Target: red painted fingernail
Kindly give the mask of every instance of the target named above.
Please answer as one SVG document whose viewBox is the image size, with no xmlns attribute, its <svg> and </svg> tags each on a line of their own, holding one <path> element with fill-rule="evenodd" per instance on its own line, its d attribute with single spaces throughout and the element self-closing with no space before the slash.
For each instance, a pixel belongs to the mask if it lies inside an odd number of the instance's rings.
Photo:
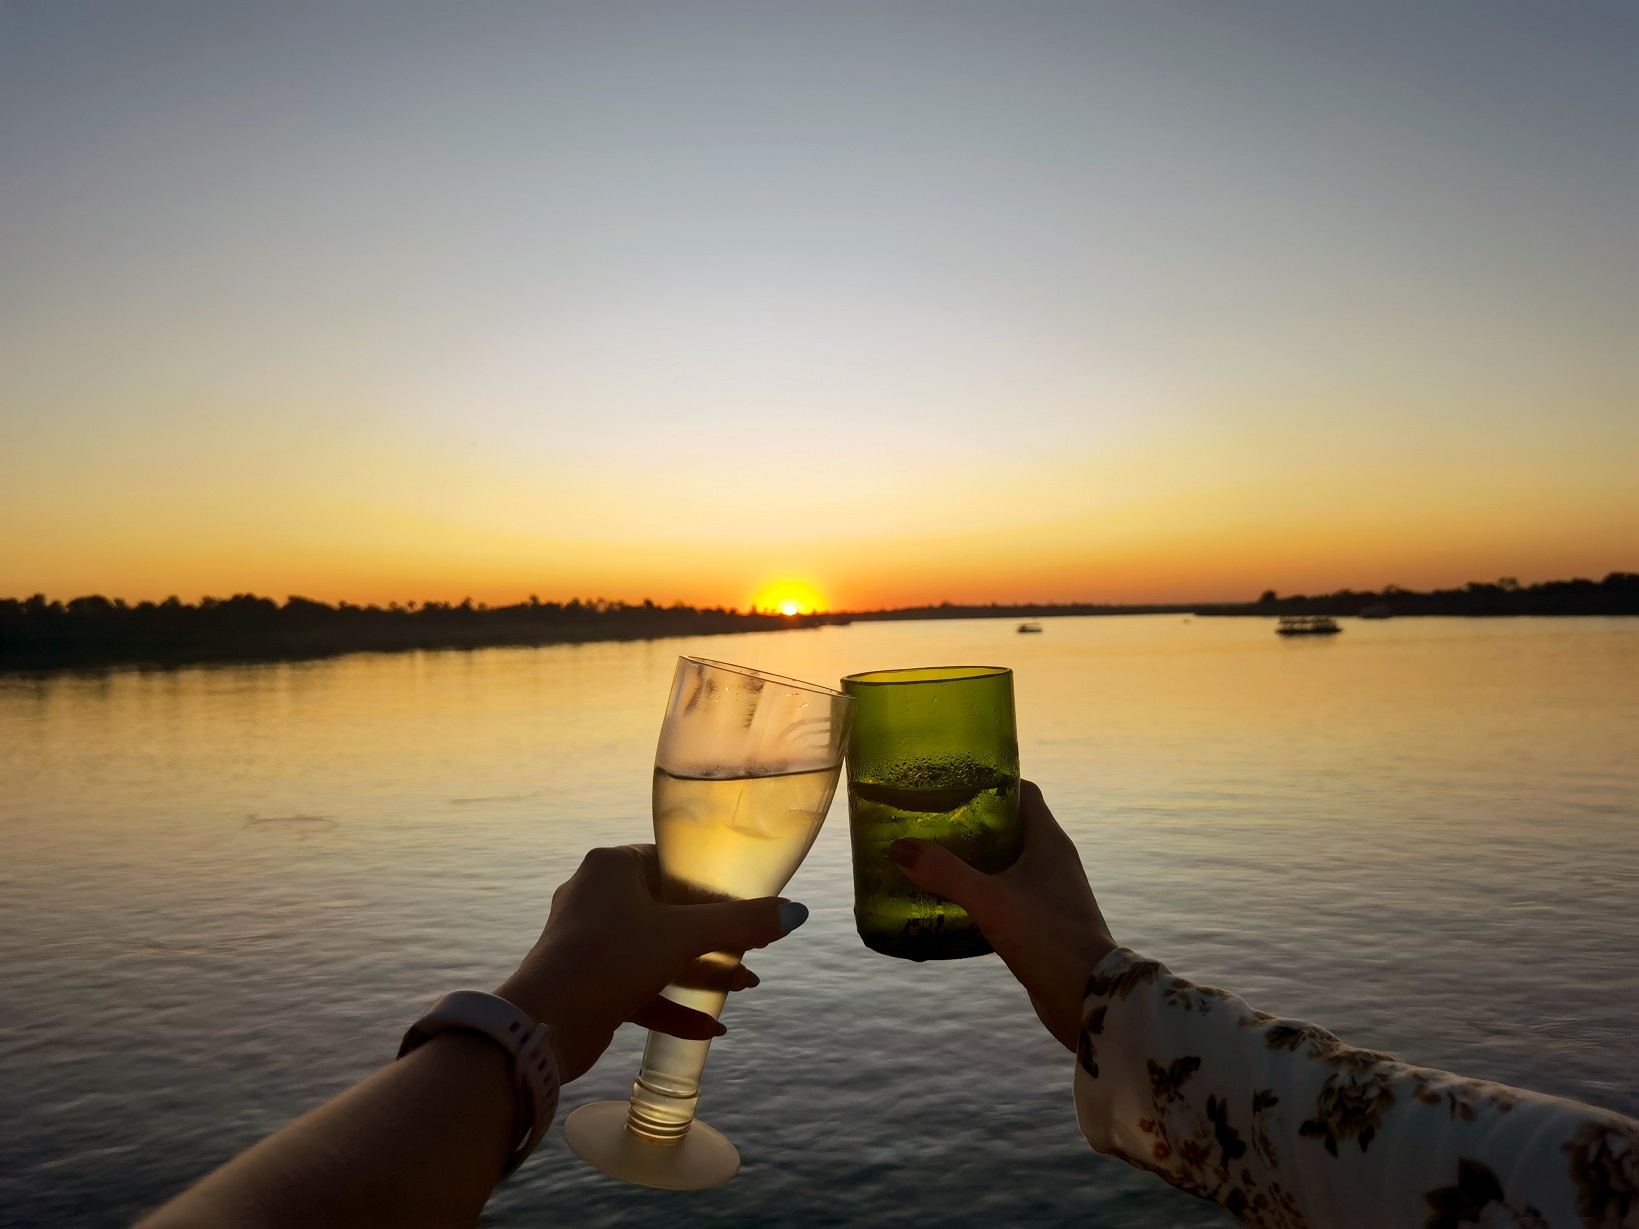
<svg viewBox="0 0 1639 1229">
<path fill-rule="evenodd" d="M 715 1036 L 720 1037 L 726 1034 L 727 1028 L 719 1022 L 715 1026 Z"/>
<path fill-rule="evenodd" d="M 919 858 L 921 851 L 919 845 L 912 841 L 903 839 L 894 842 L 888 848 L 887 852 L 890 859 L 903 868 L 910 868 L 914 866 Z"/>
</svg>

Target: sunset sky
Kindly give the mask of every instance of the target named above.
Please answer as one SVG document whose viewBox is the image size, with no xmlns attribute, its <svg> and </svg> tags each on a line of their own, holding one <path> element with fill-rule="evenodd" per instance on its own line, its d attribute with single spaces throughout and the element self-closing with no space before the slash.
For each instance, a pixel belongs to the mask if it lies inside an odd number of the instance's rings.
<svg viewBox="0 0 1639 1229">
<path fill-rule="evenodd" d="M 588 596 L 741 605 L 783 580 L 837 609 L 938 601 L 1163 600 L 1639 570 L 1639 6 L 1575 0 L 1312 3 L 480 3 L 35 3 L 0 4 L 0 596 L 271 594 L 360 601 Z"/>
</svg>

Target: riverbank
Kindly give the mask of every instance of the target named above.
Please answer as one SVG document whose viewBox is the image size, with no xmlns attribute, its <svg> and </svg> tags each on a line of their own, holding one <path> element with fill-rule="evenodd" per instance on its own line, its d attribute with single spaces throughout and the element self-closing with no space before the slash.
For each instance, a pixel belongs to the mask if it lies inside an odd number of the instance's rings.
<svg viewBox="0 0 1639 1229">
<path fill-rule="evenodd" d="M 851 613 L 853 621 L 884 621 L 983 618 L 1031 619 L 1117 615 L 1172 614 L 1199 616 L 1277 616 L 1297 613 L 1352 617 L 1368 609 L 1380 617 L 1451 616 L 1459 617 L 1639 615 L 1639 573 L 1611 572 L 1601 582 L 1581 578 L 1522 586 L 1508 579 L 1494 583 L 1471 582 L 1460 588 L 1421 592 L 1390 586 L 1378 591 L 1342 590 L 1322 595 L 1280 595 L 1269 589 L 1257 601 L 1243 603 L 958 605 L 954 604 Z"/>
<path fill-rule="evenodd" d="M 1304 615 L 1355 616 L 1368 612 L 1377 617 L 1639 616 L 1639 573 L 1611 572 L 1601 581 L 1580 578 L 1522 586 L 1508 579 L 1494 583 L 1471 582 L 1460 588 L 1420 592 L 1389 586 L 1374 592 L 1341 591 L 1319 596 L 1296 595 L 1280 596 L 1269 590 L 1255 603 L 1202 606 L 1196 613 L 1208 616 L 1257 616 Z"/>
<path fill-rule="evenodd" d="M 473 603 L 380 607 L 321 603 L 293 597 L 281 606 L 269 598 L 242 595 L 223 600 L 127 604 L 95 596 L 57 604 L 38 597 L 21 602 L 0 600 L 0 668 L 11 671 L 96 666 L 308 659 L 365 651 L 382 652 L 636 640 L 782 630 L 848 622 L 847 615 L 821 614 L 789 616 L 718 609 L 601 602 L 531 603 L 495 608 Z"/>
<path fill-rule="evenodd" d="M 1369 610 L 1380 617 L 1639 616 L 1639 573 L 1612 572 L 1600 581 L 1576 579 L 1521 586 L 1509 580 L 1427 592 L 1398 589 L 1281 596 L 1272 590 L 1247 603 L 941 605 L 798 615 L 608 601 L 528 602 L 499 608 L 469 602 L 376 606 L 321 603 L 293 596 L 283 604 L 250 594 L 189 604 L 176 600 L 131 604 L 94 595 L 57 603 L 38 595 L 25 600 L 0 599 L 0 669 L 11 671 L 100 666 L 319 658 L 360 651 L 397 651 L 636 640 L 782 630 L 846 623 L 1171 614 L 1197 616 L 1357 615 Z"/>
</svg>

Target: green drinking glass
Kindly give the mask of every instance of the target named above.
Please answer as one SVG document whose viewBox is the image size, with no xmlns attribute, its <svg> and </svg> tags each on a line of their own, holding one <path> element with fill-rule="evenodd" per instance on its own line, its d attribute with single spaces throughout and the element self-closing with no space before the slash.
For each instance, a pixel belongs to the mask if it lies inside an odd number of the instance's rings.
<svg viewBox="0 0 1639 1229">
<path fill-rule="evenodd" d="M 932 840 L 988 874 L 1004 870 L 1018 858 L 1024 838 L 1018 816 L 1019 767 L 1012 672 L 1008 668 L 949 666 L 867 672 L 842 679 L 843 690 L 857 702 L 848 748 L 847 771 L 857 930 L 866 946 L 890 956 L 917 961 L 977 956 L 993 950 L 965 910 L 952 902 L 917 889 L 887 855 L 887 847 L 904 836 Z"/>
</svg>

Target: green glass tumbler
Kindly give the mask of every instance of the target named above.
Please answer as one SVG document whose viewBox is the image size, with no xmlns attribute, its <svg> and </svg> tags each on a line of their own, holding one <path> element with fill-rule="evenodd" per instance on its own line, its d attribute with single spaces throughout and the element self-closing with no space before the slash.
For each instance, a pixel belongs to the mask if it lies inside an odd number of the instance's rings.
<svg viewBox="0 0 1639 1229">
<path fill-rule="evenodd" d="M 848 746 L 847 771 L 857 930 L 866 946 L 887 955 L 916 961 L 965 958 L 993 951 L 964 909 L 913 885 L 887 855 L 887 847 L 902 837 L 932 840 L 984 872 L 995 873 L 1013 864 L 1022 849 L 1023 835 L 1018 816 L 1019 768 L 1012 671 L 1001 667 L 927 667 L 862 673 L 842 679 L 843 690 L 856 700 L 856 712 Z"/>
</svg>

